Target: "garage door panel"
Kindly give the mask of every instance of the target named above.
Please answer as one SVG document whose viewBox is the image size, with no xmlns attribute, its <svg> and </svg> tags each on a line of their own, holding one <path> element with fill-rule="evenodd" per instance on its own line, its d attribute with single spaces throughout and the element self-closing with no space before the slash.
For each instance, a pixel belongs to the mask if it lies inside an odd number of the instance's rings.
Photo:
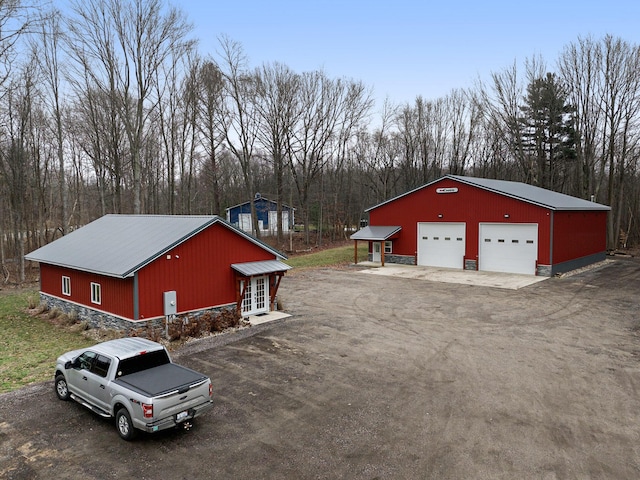
<svg viewBox="0 0 640 480">
<path fill-rule="evenodd" d="M 479 233 L 479 270 L 528 274 L 535 274 L 538 250 L 538 224 L 480 224 Z"/>
<path fill-rule="evenodd" d="M 418 255 L 417 264 L 419 265 L 452 268 L 463 268 L 466 243 L 465 239 L 466 229 L 466 224 L 462 223 L 426 222 L 418 224 Z"/>
</svg>

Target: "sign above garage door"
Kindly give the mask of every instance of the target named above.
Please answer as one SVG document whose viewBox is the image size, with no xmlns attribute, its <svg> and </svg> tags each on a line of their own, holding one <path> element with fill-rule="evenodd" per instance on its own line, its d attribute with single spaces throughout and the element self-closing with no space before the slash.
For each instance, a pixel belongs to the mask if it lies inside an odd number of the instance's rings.
<svg viewBox="0 0 640 480">
<path fill-rule="evenodd" d="M 418 242 L 417 265 L 463 269 L 464 265 L 466 227 L 466 223 L 428 222 L 418 223 Z"/>
<path fill-rule="evenodd" d="M 479 270 L 500 272 L 517 273 L 535 275 L 538 252 L 538 224 L 531 224 L 479 223 Z"/>
</svg>

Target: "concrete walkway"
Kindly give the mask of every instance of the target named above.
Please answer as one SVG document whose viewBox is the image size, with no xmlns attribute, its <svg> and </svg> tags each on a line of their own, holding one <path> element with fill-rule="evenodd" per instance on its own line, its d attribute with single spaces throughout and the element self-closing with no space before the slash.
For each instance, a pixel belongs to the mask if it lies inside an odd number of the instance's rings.
<svg viewBox="0 0 640 480">
<path fill-rule="evenodd" d="M 292 315 L 279 311 L 272 311 L 267 313 L 258 315 L 253 315 L 248 317 L 247 319 L 252 326 L 260 325 L 261 324 L 275 321 L 290 317 Z"/>
<path fill-rule="evenodd" d="M 372 267 L 359 273 L 378 275 L 382 275 L 431 281 L 438 282 L 490 287 L 515 290 L 546 280 L 548 277 L 529 275 L 454 269 L 434 267 L 388 264 L 383 267 L 379 263 L 369 262 L 359 262 L 358 266 L 368 266 Z"/>
</svg>

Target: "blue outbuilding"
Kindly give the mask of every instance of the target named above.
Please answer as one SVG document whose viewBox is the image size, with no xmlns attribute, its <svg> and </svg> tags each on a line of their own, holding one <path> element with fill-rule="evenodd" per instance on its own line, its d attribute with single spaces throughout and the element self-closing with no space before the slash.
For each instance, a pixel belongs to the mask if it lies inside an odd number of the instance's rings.
<svg viewBox="0 0 640 480">
<path fill-rule="evenodd" d="M 277 202 L 262 197 L 258 192 L 253 200 L 258 221 L 258 226 L 261 235 L 277 235 Z M 230 207 L 226 209 L 226 217 L 228 222 L 246 232 L 252 233 L 251 202 L 249 201 Z M 295 208 L 282 204 L 282 228 L 283 232 L 287 232 L 291 229 L 293 229 Z"/>
</svg>

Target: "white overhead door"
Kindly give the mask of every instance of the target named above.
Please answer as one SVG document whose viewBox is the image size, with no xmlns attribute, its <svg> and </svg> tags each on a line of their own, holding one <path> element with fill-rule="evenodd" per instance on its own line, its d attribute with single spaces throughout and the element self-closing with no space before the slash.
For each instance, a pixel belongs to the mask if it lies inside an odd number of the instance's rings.
<svg viewBox="0 0 640 480">
<path fill-rule="evenodd" d="M 463 269 L 464 265 L 466 223 L 424 222 L 426 223 L 418 223 L 418 244 L 417 265 L 453 268 Z"/>
<path fill-rule="evenodd" d="M 538 224 L 486 224 L 480 223 L 479 228 L 479 270 L 514 273 L 529 274 L 535 275 L 538 250 Z"/>
</svg>

